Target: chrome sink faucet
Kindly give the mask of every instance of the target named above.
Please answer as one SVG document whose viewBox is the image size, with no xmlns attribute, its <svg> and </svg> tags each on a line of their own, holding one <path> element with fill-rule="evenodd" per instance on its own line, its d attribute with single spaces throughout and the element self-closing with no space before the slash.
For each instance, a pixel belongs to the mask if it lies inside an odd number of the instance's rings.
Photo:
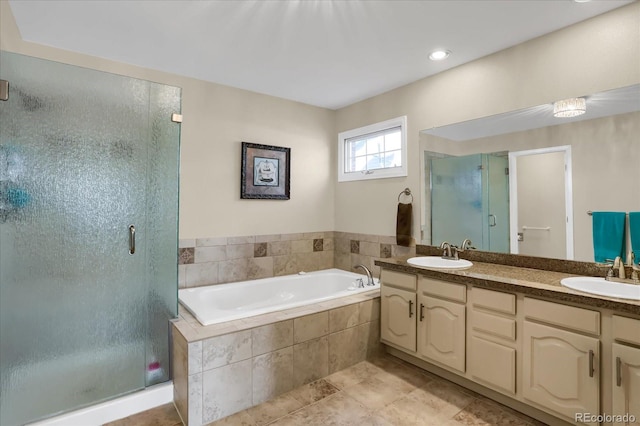
<svg viewBox="0 0 640 426">
<path fill-rule="evenodd" d="M 354 266 L 354 269 L 358 268 L 362 268 L 365 272 L 367 276 L 367 285 L 370 286 L 374 286 L 375 284 L 371 271 L 366 266 L 362 264 L 359 264 Z"/>
<path fill-rule="evenodd" d="M 608 262 L 612 262 L 605 278 L 607 280 L 611 280 L 615 279 L 615 270 L 618 269 L 618 279 L 623 280 L 626 278 L 626 272 L 624 263 L 619 255 L 612 261 L 607 259 Z"/>
<path fill-rule="evenodd" d="M 443 249 L 443 254 L 442 258 L 444 259 L 455 260 L 459 260 L 458 253 L 458 247 L 449 243 L 450 242 L 444 241 L 443 241 L 440 246 L 441 249 Z"/>
<path fill-rule="evenodd" d="M 459 251 L 462 252 L 463 252 L 468 249 L 474 249 L 476 248 L 471 245 L 473 244 L 471 240 L 467 238 L 468 239 L 464 239 L 460 247 Z"/>
</svg>

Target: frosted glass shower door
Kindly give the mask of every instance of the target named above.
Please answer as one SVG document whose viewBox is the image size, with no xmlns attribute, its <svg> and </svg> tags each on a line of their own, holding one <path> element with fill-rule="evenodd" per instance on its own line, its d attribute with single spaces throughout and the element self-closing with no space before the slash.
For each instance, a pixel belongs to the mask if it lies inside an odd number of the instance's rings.
<svg viewBox="0 0 640 426">
<path fill-rule="evenodd" d="M 168 124 L 159 125 L 157 116 L 181 105 L 179 88 L 163 88 L 148 82 L 9 53 L 1 51 L 0 78 L 10 81 L 9 101 L 0 101 L 0 375 L 0 425 L 21 424 L 95 403 L 142 388 L 149 383 L 149 365 L 154 366 L 154 382 L 168 379 L 168 318 L 176 315 L 176 271 L 177 211 L 177 163 L 179 130 L 169 128 L 171 114 L 164 116 Z"/>
<path fill-rule="evenodd" d="M 458 245 L 466 238 L 470 238 L 476 247 L 481 248 L 486 225 L 484 218 L 483 208 L 482 159 L 481 154 L 461 157 L 449 157 L 431 160 L 431 215 L 432 245 L 438 245 L 444 241 Z"/>
</svg>

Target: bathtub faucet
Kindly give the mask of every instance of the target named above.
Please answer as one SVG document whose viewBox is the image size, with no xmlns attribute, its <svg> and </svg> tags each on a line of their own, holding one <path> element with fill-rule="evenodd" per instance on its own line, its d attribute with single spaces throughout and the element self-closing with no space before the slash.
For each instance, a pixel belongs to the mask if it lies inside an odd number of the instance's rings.
<svg viewBox="0 0 640 426">
<path fill-rule="evenodd" d="M 359 264 L 354 266 L 354 270 L 356 268 L 362 268 L 365 272 L 367 276 L 368 279 L 367 284 L 369 286 L 373 286 L 376 284 L 375 283 L 370 270 L 364 265 L 363 264 Z"/>
</svg>

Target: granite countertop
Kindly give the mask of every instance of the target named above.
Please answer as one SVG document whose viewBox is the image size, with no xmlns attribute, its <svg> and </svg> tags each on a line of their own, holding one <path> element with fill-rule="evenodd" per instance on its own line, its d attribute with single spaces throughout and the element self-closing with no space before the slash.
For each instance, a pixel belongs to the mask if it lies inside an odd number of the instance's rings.
<svg viewBox="0 0 640 426">
<path fill-rule="evenodd" d="M 637 315 L 640 316 L 640 301 L 601 296 L 581 292 L 561 286 L 560 281 L 564 278 L 579 275 L 574 274 L 492 263 L 479 262 L 475 260 L 470 268 L 462 270 L 435 270 L 417 267 L 407 263 L 407 258 L 387 258 L 375 260 L 375 264 L 384 268 L 396 271 L 418 274 L 427 277 L 465 284 L 469 284 L 490 289 L 521 292 L 527 295 L 537 296 L 555 300 L 561 302 L 568 302 Z"/>
</svg>

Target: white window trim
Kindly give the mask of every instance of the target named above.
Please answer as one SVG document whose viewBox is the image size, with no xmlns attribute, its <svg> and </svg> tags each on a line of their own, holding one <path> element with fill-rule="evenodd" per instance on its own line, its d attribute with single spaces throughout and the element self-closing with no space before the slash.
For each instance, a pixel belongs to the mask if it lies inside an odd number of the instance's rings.
<svg viewBox="0 0 640 426">
<path fill-rule="evenodd" d="M 407 139 L 406 135 L 407 117 L 403 116 L 359 128 L 338 133 L 338 182 L 344 182 L 386 178 L 399 177 L 405 177 L 408 175 L 407 160 Z M 352 138 L 393 128 L 400 127 L 401 131 L 401 156 L 402 166 L 391 168 L 370 170 L 368 173 L 357 172 L 345 173 L 344 169 L 345 155 L 345 141 Z"/>
</svg>

